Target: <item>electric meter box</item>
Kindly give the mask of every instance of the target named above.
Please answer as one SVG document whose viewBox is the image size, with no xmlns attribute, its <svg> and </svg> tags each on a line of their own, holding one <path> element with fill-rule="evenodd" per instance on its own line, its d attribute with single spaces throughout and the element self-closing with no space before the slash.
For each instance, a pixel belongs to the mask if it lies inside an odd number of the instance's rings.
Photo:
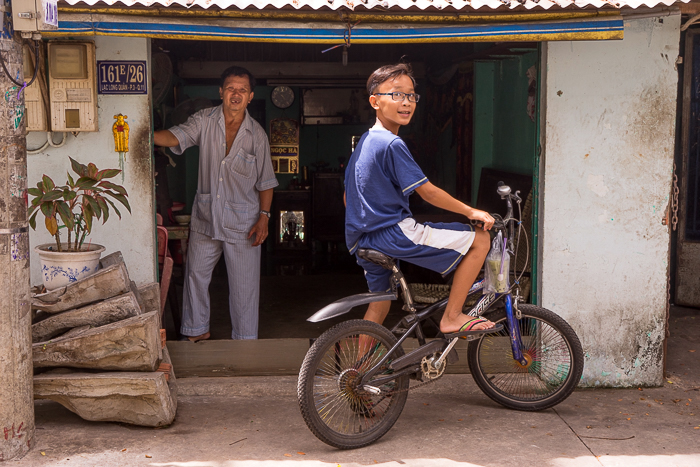
<svg viewBox="0 0 700 467">
<path fill-rule="evenodd" d="M 12 12 L 12 19 L 14 30 L 21 32 L 38 32 L 46 30 L 58 29 L 58 23 L 57 0 L 11 0 Z"/>
<path fill-rule="evenodd" d="M 85 41 L 56 41 L 47 43 L 49 85 L 50 117 L 51 131 L 58 132 L 98 132 L 95 46 L 93 42 Z"/>
<path fill-rule="evenodd" d="M 35 131 L 48 131 L 46 115 L 47 110 L 42 95 L 40 84 L 42 77 L 39 76 L 41 69 L 37 71 L 37 76 L 33 83 L 25 89 L 24 93 L 25 101 L 25 111 L 26 131 L 30 132 Z M 23 47 L 23 60 L 24 76 L 26 81 L 30 80 L 34 73 L 34 66 L 33 56 L 28 47 Z"/>
</svg>

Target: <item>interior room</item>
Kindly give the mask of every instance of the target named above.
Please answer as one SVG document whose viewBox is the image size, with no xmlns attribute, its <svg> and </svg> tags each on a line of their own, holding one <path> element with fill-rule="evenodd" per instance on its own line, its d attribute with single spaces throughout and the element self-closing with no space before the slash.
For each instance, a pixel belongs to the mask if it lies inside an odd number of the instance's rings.
<svg viewBox="0 0 700 467">
<path fill-rule="evenodd" d="M 219 76 L 226 67 L 235 64 L 249 69 L 258 81 L 248 111 L 269 133 L 273 163 L 280 186 L 274 192 L 269 238 L 263 243 L 259 338 L 314 338 L 336 322 L 349 318 L 361 318 L 365 308 L 354 309 L 350 314 L 320 323 L 307 323 L 306 318 L 325 305 L 344 296 L 368 291 L 362 270 L 348 252 L 344 240 L 343 175 L 356 141 L 374 122 L 374 113 L 369 105 L 365 84 L 370 72 L 382 65 L 403 61 L 412 64 L 421 98 L 411 124 L 399 132 L 430 181 L 464 202 L 492 212 L 505 212 L 505 205 L 496 194 L 497 181 L 503 180 L 522 193 L 524 212 L 523 218 L 530 240 L 527 249 L 529 264 L 533 264 L 532 201 L 536 179 L 538 43 L 488 43 L 364 44 L 340 45 L 152 40 L 153 121 L 156 131 L 183 122 L 197 110 L 219 104 Z M 175 262 L 165 319 L 169 339 L 177 339 L 176 325 L 182 302 L 182 272 L 187 253 L 187 224 L 197 186 L 198 148 L 194 147 L 179 156 L 167 151 L 156 151 L 157 209 L 169 231 L 169 248 Z M 230 339 L 226 269 L 223 256 L 214 272 L 210 290 L 212 306 L 211 339 Z M 459 216 L 434 208 L 413 194 L 410 201 L 417 220 L 467 221 Z M 445 284 L 449 278 L 403 263 L 402 270 L 414 284 Z M 403 312 L 397 302 L 386 324 L 393 324 Z"/>
</svg>

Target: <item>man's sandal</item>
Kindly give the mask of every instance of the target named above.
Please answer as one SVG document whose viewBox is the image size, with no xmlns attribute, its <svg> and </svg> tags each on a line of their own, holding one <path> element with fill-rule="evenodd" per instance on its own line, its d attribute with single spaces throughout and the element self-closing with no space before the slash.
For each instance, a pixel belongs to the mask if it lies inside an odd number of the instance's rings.
<svg viewBox="0 0 700 467">
<path fill-rule="evenodd" d="M 457 337 L 464 338 L 471 336 L 497 332 L 503 329 L 503 324 L 496 324 L 494 327 L 486 329 L 474 330 L 472 329 L 479 324 L 489 322 L 485 318 L 472 317 L 462 326 L 458 332 L 450 333 L 445 333 L 444 335 L 446 339 L 452 339 Z"/>
<path fill-rule="evenodd" d="M 202 341 L 210 338 L 210 334 L 211 333 L 207 332 L 206 333 L 198 336 L 186 336 L 182 335 L 179 340 L 182 341 L 189 341 L 194 343 Z"/>
</svg>

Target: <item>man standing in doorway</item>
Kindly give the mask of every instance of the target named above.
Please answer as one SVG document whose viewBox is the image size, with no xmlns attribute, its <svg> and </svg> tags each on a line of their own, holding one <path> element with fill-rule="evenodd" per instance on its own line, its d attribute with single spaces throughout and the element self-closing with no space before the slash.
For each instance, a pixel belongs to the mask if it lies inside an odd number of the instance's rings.
<svg viewBox="0 0 700 467">
<path fill-rule="evenodd" d="M 227 268 L 229 288 L 229 308 L 232 324 L 232 339 L 256 339 L 258 335 L 258 319 L 261 245 L 268 235 L 268 224 L 274 187 L 278 185 L 272 167 L 268 138 L 263 128 L 249 115 L 246 108 L 253 98 L 255 79 L 249 71 L 241 67 L 231 66 L 222 73 L 220 93 L 222 105 L 196 112 L 183 124 L 154 133 L 154 144 L 168 147 L 178 155 L 189 147 L 198 145 L 200 149 L 198 187 L 193 206 L 185 275 L 182 328 L 181 332 L 186 339 L 194 342 L 209 338 L 210 300 L 208 289 L 214 268 L 223 251 Z"/>
</svg>

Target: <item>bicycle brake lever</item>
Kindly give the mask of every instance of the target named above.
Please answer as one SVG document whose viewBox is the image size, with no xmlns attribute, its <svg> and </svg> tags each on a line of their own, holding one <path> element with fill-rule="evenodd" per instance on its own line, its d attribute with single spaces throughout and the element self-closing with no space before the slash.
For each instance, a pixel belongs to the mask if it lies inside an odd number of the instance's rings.
<svg viewBox="0 0 700 467">
<path fill-rule="evenodd" d="M 493 226 L 496 230 L 500 230 L 505 229 L 506 224 L 505 223 L 501 215 L 496 213 L 491 213 L 492 217 L 494 218 L 494 222 Z"/>
</svg>

